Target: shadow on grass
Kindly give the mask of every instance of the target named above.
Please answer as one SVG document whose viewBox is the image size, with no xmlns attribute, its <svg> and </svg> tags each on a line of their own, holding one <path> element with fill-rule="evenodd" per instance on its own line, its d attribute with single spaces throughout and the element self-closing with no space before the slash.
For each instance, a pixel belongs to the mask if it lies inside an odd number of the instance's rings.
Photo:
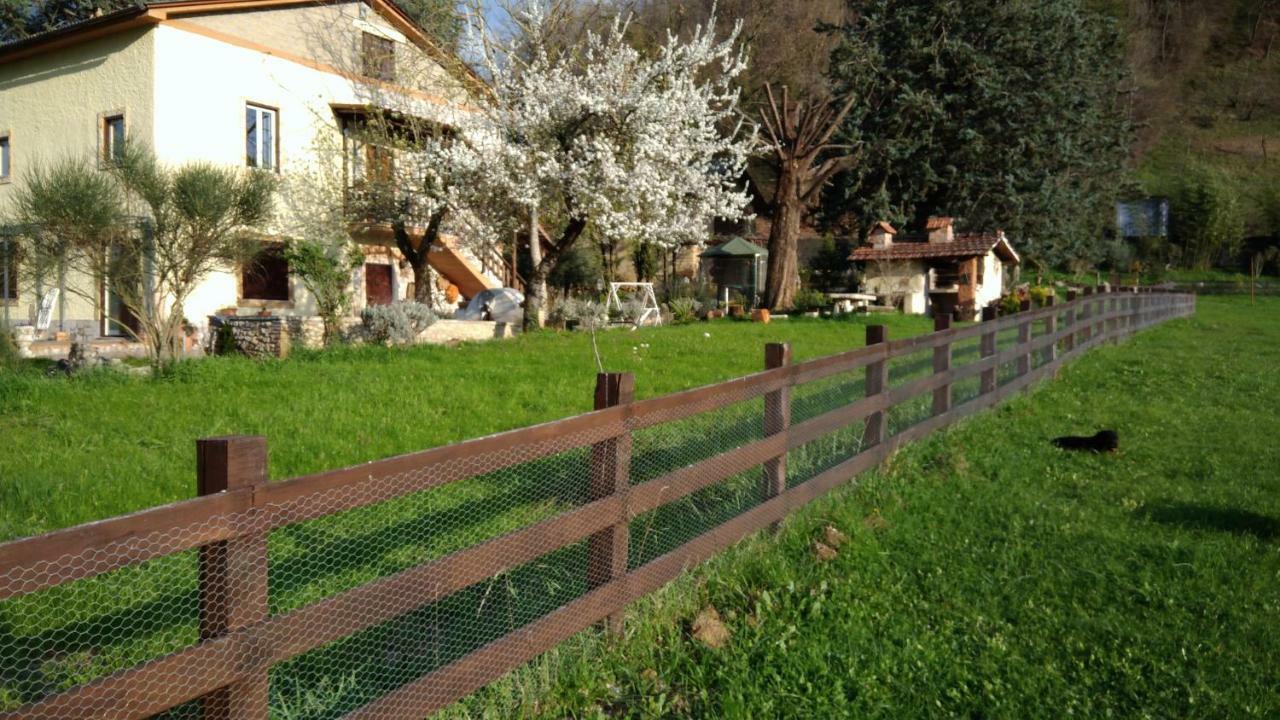
<svg viewBox="0 0 1280 720">
<path fill-rule="evenodd" d="M 1144 519 L 1168 525 L 1178 526 L 1186 529 L 1225 532 L 1241 535 L 1250 535 L 1265 541 L 1273 541 L 1280 537 L 1280 519 L 1237 508 L 1224 508 L 1177 502 L 1166 502 L 1140 508 L 1135 514 Z"/>
</svg>

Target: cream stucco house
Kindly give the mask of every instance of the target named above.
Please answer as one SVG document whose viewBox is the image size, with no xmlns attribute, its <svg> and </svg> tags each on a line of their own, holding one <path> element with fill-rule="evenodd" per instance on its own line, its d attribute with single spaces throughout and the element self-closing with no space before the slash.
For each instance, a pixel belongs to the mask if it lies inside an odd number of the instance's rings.
<svg viewBox="0 0 1280 720">
<path fill-rule="evenodd" d="M 878 222 L 869 235 L 867 243 L 851 252 L 850 260 L 862 265 L 864 273 L 863 290 L 909 314 L 955 313 L 963 320 L 973 320 L 983 307 L 1000 298 L 1009 284 L 1006 277 L 1010 268 L 1019 264 L 1020 259 L 1004 233 L 955 233 L 952 218 L 929 218 L 924 234 L 902 235 L 887 222 Z"/>
<path fill-rule="evenodd" d="M 188 0 L 142 4 L 0 48 L 0 213 L 32 164 L 72 153 L 95 153 L 108 160 L 122 142 L 145 141 L 165 164 L 201 160 L 233 166 L 265 168 L 287 175 L 319 161 L 317 146 L 335 147 L 349 184 L 377 160 L 345 131 L 370 106 L 388 107 L 447 127 L 472 110 L 468 102 L 482 85 L 455 57 L 437 47 L 399 8 L 384 0 L 323 2 L 290 0 Z M 281 315 L 312 315 L 312 299 L 269 251 L 253 270 L 228 267 L 206 279 L 184 309 L 195 326 L 205 328 L 208 316 L 231 307 L 246 315 L 266 309 Z M 367 262 L 351 279 L 356 308 L 411 296 L 412 272 L 394 246 L 390 228 L 371 226 L 359 231 Z M 123 334 L 120 304 L 104 288 L 86 298 L 64 291 L 53 310 L 50 330 L 77 331 L 92 337 Z M 480 257 L 453 241 L 431 253 L 432 266 L 463 298 L 501 284 L 502 258 Z M 2 302 L 15 322 L 32 318 L 42 295 L 57 284 L 84 282 L 83 278 L 45 279 L 46 287 L 13 286 Z"/>
</svg>

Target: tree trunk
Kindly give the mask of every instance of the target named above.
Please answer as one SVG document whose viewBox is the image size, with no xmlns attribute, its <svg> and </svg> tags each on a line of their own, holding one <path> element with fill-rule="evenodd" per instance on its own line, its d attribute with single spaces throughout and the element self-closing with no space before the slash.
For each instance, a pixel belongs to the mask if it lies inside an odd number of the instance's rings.
<svg viewBox="0 0 1280 720">
<path fill-rule="evenodd" d="M 410 263 L 414 278 L 414 301 L 426 305 L 434 310 L 433 273 L 427 258 L 427 253 L 423 252 L 413 259 Z"/>
<path fill-rule="evenodd" d="M 578 218 L 570 220 L 560 237 L 559 242 L 549 246 L 539 262 L 535 262 L 530 276 L 526 282 L 523 322 L 523 330 L 528 331 L 540 328 L 541 312 L 546 300 L 546 285 L 547 279 L 565 253 L 571 249 L 574 243 L 586 228 L 586 220 Z M 538 242 L 536 235 L 531 234 L 531 251 Z"/>
<path fill-rule="evenodd" d="M 522 322 L 524 331 L 528 332 L 541 327 L 541 312 L 545 302 L 542 289 L 546 287 L 546 282 L 553 264 L 548 262 L 549 257 L 533 268 L 530 276 L 527 280 Z"/>
<path fill-rule="evenodd" d="M 416 245 L 408 231 L 406 222 L 401 218 L 396 219 L 392 224 L 396 244 L 401 253 L 410 264 L 414 277 L 414 301 L 427 305 L 434 310 L 434 294 L 432 290 L 433 277 L 428 258 L 430 250 L 437 240 L 446 212 L 442 211 L 430 217 L 423 235 Z"/>
<path fill-rule="evenodd" d="M 789 310 L 793 305 L 799 282 L 797 249 L 800 221 L 803 209 L 800 195 L 797 191 L 798 174 L 789 162 L 782 169 L 775 194 L 774 210 L 768 243 L 769 255 L 764 306 L 773 311 Z"/>
</svg>

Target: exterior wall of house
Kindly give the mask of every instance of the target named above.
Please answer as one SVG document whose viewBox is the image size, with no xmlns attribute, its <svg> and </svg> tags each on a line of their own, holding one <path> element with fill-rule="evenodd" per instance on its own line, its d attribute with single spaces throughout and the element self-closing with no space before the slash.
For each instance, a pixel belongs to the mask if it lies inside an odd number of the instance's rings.
<svg viewBox="0 0 1280 720">
<path fill-rule="evenodd" d="M 99 153 L 103 116 L 124 112 L 127 139 L 151 141 L 154 131 L 154 84 L 152 80 L 155 60 L 154 35 L 144 27 L 0 65 L 0 134 L 9 134 L 11 155 L 11 180 L 0 182 L 0 214 L 10 209 L 15 191 L 23 186 L 34 164 L 45 164 L 64 157 Z M 95 335 L 101 330 L 96 290 L 88 278 L 72 274 L 64 279 L 66 290 L 52 316 L 51 330 L 82 331 Z M 26 282 L 18 287 L 19 299 L 7 303 L 13 322 L 27 322 L 34 319 L 40 289 Z M 45 288 L 58 286 L 57 278 L 49 278 Z"/>
<path fill-rule="evenodd" d="M 976 288 L 975 299 L 975 307 L 979 309 L 1000 298 L 1004 291 L 1003 283 L 1004 267 L 1000 259 L 993 252 L 989 252 L 979 260 L 983 265 L 983 283 Z"/>
<path fill-rule="evenodd" d="M 187 16 L 172 24 L 176 26 L 195 25 L 214 32 L 248 40 L 269 47 L 279 55 L 300 57 L 338 71 L 359 74 L 362 69 L 362 34 L 367 32 L 395 42 L 396 83 L 417 90 L 450 104 L 466 104 L 469 93 L 457 78 L 413 44 L 389 22 L 369 6 L 359 1 L 333 4 L 217 13 Z"/>
<path fill-rule="evenodd" d="M 390 27 L 370 10 L 361 17 L 359 4 L 218 14 L 162 23 L 156 33 L 156 153 L 171 164 L 201 159 L 231 166 L 245 166 L 245 107 L 251 103 L 277 110 L 278 167 L 284 179 L 279 213 L 307 212 L 302 193 L 291 194 L 289 176 L 340 172 L 342 137 L 332 106 L 374 103 L 405 109 L 417 116 L 453 124 L 459 110 L 433 97 L 382 95 L 348 76 L 289 55 L 307 53 L 324 66 L 330 44 L 343 39 L 357 43 L 362 27 Z M 245 300 L 239 296 L 239 274 L 230 268 L 211 275 L 188 301 L 187 318 L 197 325 L 223 307 L 266 308 L 278 314 L 315 314 L 314 302 L 298 280 L 292 278 L 290 302 Z M 369 247 L 365 263 L 397 265 L 393 278 L 393 298 L 405 299 L 412 272 L 400 269 L 398 250 Z M 353 277 L 354 311 L 364 307 L 364 271 L 357 270 Z M 398 46 L 400 56 L 413 55 L 424 68 L 430 60 L 413 46 Z M 288 221 L 285 217 L 275 232 L 288 233 Z M 282 53 L 264 52 L 275 49 L 275 41 L 285 45 Z"/>
<path fill-rule="evenodd" d="M 900 297 L 903 312 L 910 314 L 924 314 L 927 310 L 927 275 L 924 263 L 918 260 L 905 260 L 868 263 L 865 272 L 864 291 L 895 302 Z"/>
<path fill-rule="evenodd" d="M 459 121 L 467 95 L 463 84 L 365 4 L 353 3 L 255 11 L 236 11 L 180 18 L 47 52 L 0 66 L 0 132 L 10 134 L 14 182 L 0 184 L 1 210 L 33 158 L 97 152 L 102 114 L 124 110 L 128 140 L 150 143 L 161 161 L 172 165 L 201 160 L 231 167 L 245 167 L 245 108 L 250 102 L 277 110 L 278 168 L 284 182 L 277 208 L 280 217 L 270 234 L 286 235 L 291 215 L 307 209 L 301 193 L 292 193 L 289 177 L 330 172 L 341 178 L 342 140 L 333 106 L 377 104 L 450 125 Z M 228 267 L 211 274 L 192 294 L 183 310 L 189 321 L 204 330 L 209 315 L 232 306 L 245 315 L 266 308 L 277 314 L 315 314 L 314 301 L 296 279 L 291 279 L 291 301 L 243 300 L 239 271 Z M 412 86 L 408 91 L 355 78 L 363 32 L 371 32 L 396 41 L 398 79 Z M 393 265 L 393 298 L 405 299 L 413 276 L 394 247 L 368 247 L 366 263 Z M 101 330 L 100 308 L 67 292 L 63 306 L 64 329 L 82 326 L 94 336 Z M 34 317 L 35 293 L 20 287 L 19 298 L 10 309 L 11 318 L 22 323 Z M 364 306 L 364 271 L 358 268 L 351 279 L 356 313 Z M 85 278 L 69 278 L 69 285 L 85 284 Z M 57 310 L 52 330 L 59 329 Z"/>
</svg>

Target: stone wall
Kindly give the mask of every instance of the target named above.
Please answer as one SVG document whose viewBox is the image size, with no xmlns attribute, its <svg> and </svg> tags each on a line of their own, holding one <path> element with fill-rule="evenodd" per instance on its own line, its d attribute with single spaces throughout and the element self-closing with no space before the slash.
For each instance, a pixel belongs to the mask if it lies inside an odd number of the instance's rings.
<svg viewBox="0 0 1280 720">
<path fill-rule="evenodd" d="M 288 356 L 291 344 L 289 329 L 284 317 L 217 317 L 212 319 L 212 340 L 214 352 L 227 351 L 226 347 L 217 347 L 224 332 L 229 334 L 234 343 L 234 351 L 255 358 L 277 357 L 283 358 Z M 228 330 L 220 330 L 223 326 Z"/>
</svg>

